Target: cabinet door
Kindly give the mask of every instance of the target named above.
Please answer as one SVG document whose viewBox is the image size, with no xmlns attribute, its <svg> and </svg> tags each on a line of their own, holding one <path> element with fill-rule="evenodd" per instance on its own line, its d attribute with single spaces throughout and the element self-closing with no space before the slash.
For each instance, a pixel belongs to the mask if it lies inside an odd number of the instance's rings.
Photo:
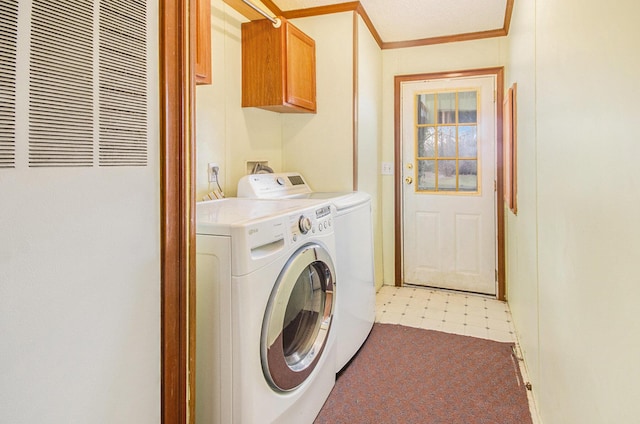
<svg viewBox="0 0 640 424">
<path fill-rule="evenodd" d="M 211 69 L 211 27 L 210 4 L 210 0 L 196 0 L 196 55 L 195 74 L 196 84 L 211 84 L 212 80 Z"/>
<path fill-rule="evenodd" d="M 286 28 L 286 97 L 286 103 L 304 108 L 310 111 L 316 111 L 315 46 L 315 41 L 294 26 L 287 23 Z"/>
</svg>

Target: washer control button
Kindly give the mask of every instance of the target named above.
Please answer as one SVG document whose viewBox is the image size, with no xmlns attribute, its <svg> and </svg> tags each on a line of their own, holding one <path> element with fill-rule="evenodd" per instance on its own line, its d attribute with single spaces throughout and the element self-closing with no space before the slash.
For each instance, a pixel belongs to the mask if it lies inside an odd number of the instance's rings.
<svg viewBox="0 0 640 424">
<path fill-rule="evenodd" d="M 302 233 L 303 234 L 307 234 L 312 228 L 312 223 L 310 218 L 303 215 L 299 218 L 298 224 L 299 228 Z"/>
</svg>

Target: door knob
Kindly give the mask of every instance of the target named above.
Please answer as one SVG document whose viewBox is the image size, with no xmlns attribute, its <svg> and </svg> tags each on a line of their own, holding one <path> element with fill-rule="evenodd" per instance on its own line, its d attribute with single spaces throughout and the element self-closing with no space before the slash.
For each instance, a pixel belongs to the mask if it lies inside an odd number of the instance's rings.
<svg viewBox="0 0 640 424">
<path fill-rule="evenodd" d="M 413 181 L 412 177 L 408 176 L 410 177 L 406 177 L 405 180 L 405 182 L 410 185 L 410 183 L 411 185 Z"/>
</svg>

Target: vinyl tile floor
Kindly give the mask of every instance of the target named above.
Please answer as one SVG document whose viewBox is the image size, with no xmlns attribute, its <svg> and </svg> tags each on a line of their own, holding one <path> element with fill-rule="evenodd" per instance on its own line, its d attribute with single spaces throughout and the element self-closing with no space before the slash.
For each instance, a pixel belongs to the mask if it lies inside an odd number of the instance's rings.
<svg viewBox="0 0 640 424">
<path fill-rule="evenodd" d="M 385 285 L 378 292 L 376 298 L 376 322 L 396 324 L 488 339 L 503 342 L 517 342 L 510 311 L 507 303 L 490 297 L 444 290 L 410 286 L 398 287 Z"/>
</svg>

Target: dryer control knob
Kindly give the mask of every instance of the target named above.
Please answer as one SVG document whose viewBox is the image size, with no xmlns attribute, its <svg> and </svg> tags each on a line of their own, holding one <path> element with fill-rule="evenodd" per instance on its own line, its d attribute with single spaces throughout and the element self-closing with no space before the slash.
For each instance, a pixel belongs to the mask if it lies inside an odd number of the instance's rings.
<svg viewBox="0 0 640 424">
<path fill-rule="evenodd" d="M 312 225 L 311 218 L 303 216 L 300 216 L 298 224 L 300 230 L 303 234 L 307 234 L 310 229 L 311 231 Z"/>
</svg>

